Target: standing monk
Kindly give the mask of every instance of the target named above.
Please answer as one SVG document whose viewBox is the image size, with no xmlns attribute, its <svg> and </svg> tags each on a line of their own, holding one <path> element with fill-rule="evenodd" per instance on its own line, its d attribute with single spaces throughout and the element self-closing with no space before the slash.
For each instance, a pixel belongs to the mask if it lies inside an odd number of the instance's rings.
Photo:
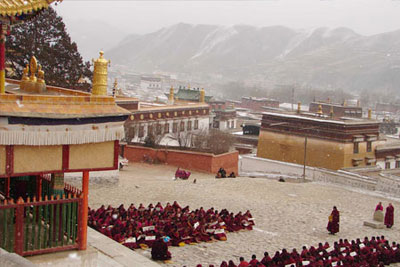
<svg viewBox="0 0 400 267">
<path fill-rule="evenodd" d="M 393 226 L 394 222 L 394 208 L 390 202 L 389 205 L 386 209 L 386 212 L 384 220 L 384 224 L 385 224 L 387 228 L 391 228 Z"/>
<path fill-rule="evenodd" d="M 339 232 L 339 225 L 340 217 L 339 212 L 336 207 L 337 206 L 334 206 L 330 216 L 329 217 L 329 221 L 327 226 L 327 230 L 333 235 L 338 232 Z"/>
</svg>

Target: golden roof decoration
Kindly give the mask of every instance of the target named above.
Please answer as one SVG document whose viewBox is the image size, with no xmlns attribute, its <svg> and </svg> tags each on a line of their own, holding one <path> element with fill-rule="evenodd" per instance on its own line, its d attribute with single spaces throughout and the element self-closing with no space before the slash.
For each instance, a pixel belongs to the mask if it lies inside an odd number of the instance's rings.
<svg viewBox="0 0 400 267">
<path fill-rule="evenodd" d="M 39 10 L 48 8 L 49 5 L 54 2 L 62 2 L 62 0 L 0 0 L 0 15 L 5 16 L 13 16 L 25 14 L 28 14 L 34 11 L 38 11 Z"/>
</svg>

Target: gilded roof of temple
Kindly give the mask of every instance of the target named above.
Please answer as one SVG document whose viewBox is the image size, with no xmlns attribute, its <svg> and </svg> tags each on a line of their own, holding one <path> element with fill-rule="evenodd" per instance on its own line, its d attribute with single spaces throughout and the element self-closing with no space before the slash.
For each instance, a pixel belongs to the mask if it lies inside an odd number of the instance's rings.
<svg viewBox="0 0 400 267">
<path fill-rule="evenodd" d="M 43 9 L 48 8 L 49 5 L 54 2 L 60 2 L 63 0 L 0 0 L 0 15 L 5 16 L 13 16 L 25 14 L 29 14 L 29 13 Z"/>
<path fill-rule="evenodd" d="M 121 116 L 131 114 L 128 111 L 120 107 L 115 104 L 114 98 L 106 96 L 75 96 L 35 95 L 27 95 L 5 94 L 0 96 L 0 114 L 3 116 L 26 117 L 47 118 L 81 118 L 96 117 Z"/>
</svg>

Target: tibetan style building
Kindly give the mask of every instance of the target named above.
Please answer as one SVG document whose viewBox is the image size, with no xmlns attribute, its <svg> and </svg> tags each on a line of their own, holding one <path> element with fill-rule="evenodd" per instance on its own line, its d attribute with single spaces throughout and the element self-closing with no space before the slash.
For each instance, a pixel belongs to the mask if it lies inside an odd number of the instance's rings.
<svg viewBox="0 0 400 267">
<path fill-rule="evenodd" d="M 5 94 L 0 94 L 0 197 L 5 199 L 0 205 L 0 247 L 23 256 L 73 249 L 86 249 L 89 173 L 94 171 L 118 169 L 118 160 L 119 142 L 124 136 L 123 124 L 129 115 L 128 111 L 116 105 L 114 98 L 107 96 L 107 61 L 100 52 L 100 56 L 94 63 L 94 72 L 92 94 L 45 85 L 45 75 L 34 57 L 26 68 L 21 81 L 7 80 L 5 86 Z M 82 172 L 82 188 L 78 189 L 64 183 L 64 175 L 68 172 Z"/>
<path fill-rule="evenodd" d="M 352 167 L 374 165 L 376 164 L 375 151 L 376 147 L 382 142 L 379 139 L 379 122 L 370 119 L 346 118 L 336 118 L 333 116 L 327 116 L 323 114 L 320 105 L 318 113 L 281 113 L 267 112 L 263 113 L 261 128 L 259 138 L 257 156 L 264 158 L 304 165 L 305 161 L 308 166 L 318 167 L 335 170 Z"/>
<path fill-rule="evenodd" d="M 362 107 L 359 106 L 359 101 L 357 106 L 351 106 L 346 104 L 346 101 L 342 104 L 337 104 L 326 102 L 312 102 L 309 106 L 309 111 L 314 113 L 318 112 L 319 106 L 321 106 L 323 114 L 328 115 L 333 114 L 335 118 L 346 117 L 361 118 L 363 113 L 362 112 Z"/>
<path fill-rule="evenodd" d="M 226 101 L 210 101 L 209 104 L 211 108 L 212 111 L 215 115 L 213 122 L 213 128 L 221 130 L 229 130 L 237 128 L 237 122 L 236 111 L 233 105 L 229 104 L 228 105 Z"/>
<path fill-rule="evenodd" d="M 202 91 L 200 102 L 175 101 L 173 88 L 171 88 L 168 98 L 168 103 L 157 103 L 141 102 L 133 98 L 116 98 L 116 103 L 120 106 L 130 111 L 130 115 L 128 119 L 125 123 L 125 129 L 130 139 L 129 142 L 134 143 L 143 143 L 147 136 L 152 135 L 160 138 L 160 144 L 165 145 L 178 145 L 174 138 L 179 133 L 194 133 L 203 130 L 208 131 L 212 121 L 212 117 L 210 113 L 210 108 L 208 104 L 204 102 L 204 91 Z"/>
<path fill-rule="evenodd" d="M 176 102 L 182 101 L 189 102 L 201 102 L 200 98 L 202 97 L 201 95 L 204 90 L 205 89 L 195 88 L 190 88 L 190 85 L 188 88 L 180 86 L 177 92 L 175 93 L 174 94 L 174 98 Z M 204 101 L 202 101 L 207 103 L 211 101 L 212 97 L 213 96 L 203 95 Z M 166 95 L 169 97 L 168 93 Z"/>
</svg>

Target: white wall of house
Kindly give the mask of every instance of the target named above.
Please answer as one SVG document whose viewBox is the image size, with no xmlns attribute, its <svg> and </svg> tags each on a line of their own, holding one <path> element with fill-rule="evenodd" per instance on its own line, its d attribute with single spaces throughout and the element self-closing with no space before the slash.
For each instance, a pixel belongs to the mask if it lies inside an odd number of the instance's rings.
<svg viewBox="0 0 400 267">
<path fill-rule="evenodd" d="M 159 145 L 177 146 L 179 145 L 177 141 L 170 137 L 174 137 L 173 128 L 174 123 L 177 123 L 177 131 L 183 133 L 191 132 L 192 133 L 198 132 L 203 130 L 208 131 L 210 123 L 210 117 L 196 117 L 173 119 L 152 121 L 148 121 L 133 123 L 129 126 L 134 128 L 135 130 L 134 138 L 130 141 L 137 143 L 143 143 L 148 134 L 149 125 L 151 125 L 155 134 L 157 130 L 157 125 L 161 125 L 161 134 L 164 136 L 160 142 Z M 165 133 L 165 124 L 169 124 L 169 133 Z M 184 131 L 180 131 L 181 122 L 184 122 Z M 139 133 L 141 127 L 143 127 L 143 136 L 140 136 Z M 188 124 L 189 120 L 191 123 L 191 128 L 192 129 L 188 130 Z M 198 126 L 196 130 L 195 127 L 196 119 L 198 122 Z"/>
<path fill-rule="evenodd" d="M 237 119 L 235 118 L 233 119 L 221 121 L 219 121 L 219 129 L 222 131 L 236 128 L 237 124 Z"/>
<path fill-rule="evenodd" d="M 160 81 L 153 81 L 141 80 L 140 84 L 140 88 L 144 90 L 147 89 L 161 89 L 162 87 L 162 82 Z"/>
<path fill-rule="evenodd" d="M 382 169 L 398 169 L 398 167 L 396 167 L 396 159 L 377 159 L 376 165 L 377 165 Z M 397 159 L 397 161 L 400 161 L 400 159 Z M 399 168 L 400 167 L 400 163 L 399 162 L 398 166 L 399 164 Z"/>
</svg>

